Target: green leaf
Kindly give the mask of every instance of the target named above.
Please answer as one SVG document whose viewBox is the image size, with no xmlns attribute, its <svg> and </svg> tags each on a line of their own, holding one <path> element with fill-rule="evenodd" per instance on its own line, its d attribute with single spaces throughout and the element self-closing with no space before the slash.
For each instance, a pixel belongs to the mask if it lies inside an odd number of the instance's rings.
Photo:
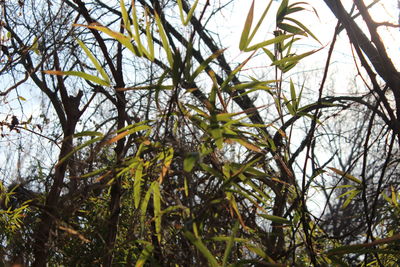
<svg viewBox="0 0 400 267">
<path fill-rule="evenodd" d="M 247 52 L 261 48 L 265 47 L 265 46 L 277 43 L 279 43 L 286 39 L 293 37 L 293 35 L 286 35 L 282 34 L 269 40 L 264 41 L 250 47 L 248 47 L 243 51 Z"/>
<path fill-rule="evenodd" d="M 142 163 L 141 159 L 135 167 L 134 180 L 134 204 L 136 209 L 138 208 L 140 203 L 141 197 L 141 188 L 143 172 L 143 161 Z"/>
<path fill-rule="evenodd" d="M 280 7 L 279 7 L 277 12 L 276 19 L 277 23 L 281 22 L 287 14 L 288 4 L 288 0 L 282 0 Z"/>
<path fill-rule="evenodd" d="M 29 48 L 29 50 L 30 50 L 37 54 L 38 55 L 40 55 L 40 52 L 38 48 L 39 48 L 38 42 L 38 38 L 36 37 L 35 36 L 32 44 Z"/>
<path fill-rule="evenodd" d="M 152 190 L 153 192 L 153 188 L 154 187 L 150 186 L 145 195 L 145 196 L 142 201 L 140 209 L 140 218 L 141 228 L 143 232 L 145 228 L 144 225 L 146 217 L 146 213 L 148 204 L 151 196 Z"/>
<path fill-rule="evenodd" d="M 96 76 L 88 74 L 83 72 L 75 71 L 58 71 L 49 70 L 45 71 L 42 71 L 47 74 L 58 75 L 66 75 L 79 77 L 93 82 L 100 85 L 106 86 L 110 86 L 110 83 Z"/>
<path fill-rule="evenodd" d="M 142 56 L 141 52 L 139 51 L 138 47 L 137 47 L 131 43 L 131 38 L 120 33 L 111 30 L 106 27 L 94 24 L 89 25 L 73 24 L 73 26 L 80 26 L 85 27 L 90 29 L 94 29 L 102 32 L 113 38 L 119 42 L 125 47 L 131 51 L 134 55 L 138 56 Z"/>
<path fill-rule="evenodd" d="M 155 57 L 154 49 L 154 45 L 152 36 L 151 31 L 151 26 L 150 22 L 148 18 L 147 12 L 147 8 L 146 11 L 146 16 L 145 14 L 146 20 L 146 33 L 147 41 L 149 49 L 148 53 L 149 59 L 150 61 L 154 61 Z"/>
<path fill-rule="evenodd" d="M 362 181 L 353 176 L 346 172 L 344 172 L 332 167 L 329 167 L 327 168 L 338 174 L 352 181 L 357 183 L 358 184 L 362 184 Z"/>
<path fill-rule="evenodd" d="M 180 15 L 181 20 L 184 26 L 187 26 L 190 20 L 191 19 L 196 8 L 198 3 L 198 0 L 195 1 L 189 11 L 186 20 L 184 17 L 183 11 L 182 0 L 177 0 L 179 9 Z"/>
<path fill-rule="evenodd" d="M 288 220 L 284 218 L 278 216 L 263 214 L 258 214 L 262 217 L 273 222 L 280 224 L 290 224 L 292 223 Z"/>
<path fill-rule="evenodd" d="M 135 267 L 143 267 L 148 258 L 150 257 L 154 248 L 151 244 L 150 245 L 146 245 L 144 249 L 142 251 L 137 262 L 136 261 Z"/>
<path fill-rule="evenodd" d="M 264 48 L 261 49 L 265 52 L 265 53 L 271 60 L 272 62 L 276 61 L 276 58 L 274 54 L 270 51 Z"/>
<path fill-rule="evenodd" d="M 258 22 L 256 26 L 253 30 L 251 35 L 250 36 L 247 41 L 246 46 L 252 41 L 259 28 L 263 21 L 270 8 L 273 1 L 274 0 L 271 0 L 264 11 Z"/>
<path fill-rule="evenodd" d="M 229 84 L 235 76 L 248 62 L 253 56 L 255 52 L 254 52 L 244 61 L 236 68 L 231 72 L 221 85 L 220 88 L 220 89 L 222 92 L 226 92 Z"/>
<path fill-rule="evenodd" d="M 249 35 L 251 28 L 253 19 L 254 11 L 254 0 L 253 0 L 247 16 L 243 30 L 241 36 L 239 45 L 239 49 L 242 51 L 246 49 L 247 45 L 248 45 Z"/>
<path fill-rule="evenodd" d="M 93 131 L 85 131 L 78 133 L 74 134 L 74 137 L 92 136 L 98 136 L 102 137 L 103 135 L 102 133 Z"/>
<path fill-rule="evenodd" d="M 313 38 L 321 44 L 321 43 L 315 35 L 304 25 L 299 21 L 295 19 L 291 18 L 287 18 L 285 19 L 293 22 L 299 26 L 302 30 L 309 34 Z"/>
<path fill-rule="evenodd" d="M 301 29 L 299 28 L 286 23 L 281 23 L 277 24 L 277 27 L 287 32 L 300 35 L 305 35 L 305 32 Z"/>
<path fill-rule="evenodd" d="M 197 161 L 198 162 L 200 158 L 200 153 L 198 152 L 190 152 L 186 154 L 185 157 L 183 165 L 184 165 L 184 171 L 189 172 L 193 169 Z"/>
<path fill-rule="evenodd" d="M 143 57 L 144 50 L 145 50 L 143 46 L 140 38 L 139 25 L 137 16 L 136 5 L 134 0 L 132 2 L 132 19 L 134 28 L 134 32 L 133 36 L 132 36 L 136 43 L 138 48 L 140 58 L 142 55 Z"/>
<path fill-rule="evenodd" d="M 196 69 L 190 77 L 189 80 L 190 83 L 194 81 L 197 76 L 210 64 L 210 62 L 222 54 L 226 49 L 222 49 L 217 51 L 210 56 L 196 68 Z"/>
<path fill-rule="evenodd" d="M 120 4 L 121 12 L 125 28 L 129 34 L 131 37 L 132 35 L 131 28 L 130 19 L 125 6 L 124 0 L 120 0 Z"/>
<path fill-rule="evenodd" d="M 291 78 L 290 80 L 290 86 L 291 100 L 294 111 L 294 112 L 298 112 L 297 111 L 298 106 L 296 93 L 293 81 L 292 80 Z"/>
<path fill-rule="evenodd" d="M 111 84 L 111 82 L 108 75 L 106 73 L 104 69 L 99 62 L 87 47 L 81 40 L 77 39 L 76 39 L 81 48 L 83 49 L 85 53 L 89 58 L 97 70 L 103 78 L 108 84 Z"/>
<path fill-rule="evenodd" d="M 227 266 L 228 260 L 232 250 L 233 246 L 235 242 L 235 237 L 239 228 L 239 222 L 236 221 L 236 222 L 232 230 L 232 233 L 227 243 L 223 258 L 223 262 L 222 264 L 224 267 Z"/>
<path fill-rule="evenodd" d="M 161 200 L 160 187 L 159 189 L 160 184 L 156 181 L 154 181 L 152 186 L 153 188 L 153 200 L 154 210 L 155 224 L 155 228 L 157 236 L 159 242 L 161 242 L 161 225 L 162 221 L 161 206 Z"/>
<path fill-rule="evenodd" d="M 163 26 L 161 22 L 160 18 L 156 12 L 155 14 L 155 19 L 159 30 L 159 34 L 162 42 L 163 47 L 166 52 L 168 61 L 171 69 L 175 65 L 173 64 L 174 62 L 172 53 L 167 37 Z"/>
<path fill-rule="evenodd" d="M 57 166 L 61 165 L 64 161 L 65 161 L 72 155 L 78 151 L 84 148 L 85 147 L 89 146 L 89 145 L 101 140 L 104 137 L 98 137 L 96 138 L 90 139 L 90 140 L 78 146 L 71 151 L 65 156 L 61 159 L 60 159 L 56 165 Z"/>
<path fill-rule="evenodd" d="M 216 259 L 200 239 L 195 237 L 191 232 L 185 230 L 184 235 L 198 250 L 199 250 L 208 261 L 211 267 L 218 267 L 220 266 L 217 261 Z"/>
<path fill-rule="evenodd" d="M 342 209 L 344 209 L 350 204 L 352 199 L 360 193 L 361 191 L 357 189 L 353 189 L 353 190 L 348 191 L 345 193 L 339 196 L 339 198 L 341 197 L 345 197 L 343 196 L 348 195 L 347 199 L 345 201 L 342 206 Z"/>
<path fill-rule="evenodd" d="M 213 241 L 220 242 L 226 242 L 231 240 L 232 236 L 216 236 L 209 238 Z M 244 243 L 251 242 L 251 240 L 249 239 L 234 237 L 234 241 L 237 242 Z"/>
<path fill-rule="evenodd" d="M 198 0 L 196 0 L 192 6 L 188 13 L 188 15 L 184 24 L 186 26 L 191 19 L 195 10 L 197 6 Z"/>
</svg>

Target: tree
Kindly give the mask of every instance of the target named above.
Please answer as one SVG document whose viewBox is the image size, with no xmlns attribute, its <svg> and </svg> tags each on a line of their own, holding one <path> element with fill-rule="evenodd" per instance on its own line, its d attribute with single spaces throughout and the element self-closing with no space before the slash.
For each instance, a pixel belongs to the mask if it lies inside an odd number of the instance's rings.
<svg viewBox="0 0 400 267">
<path fill-rule="evenodd" d="M 40 153 L 37 161 L 29 155 L 29 163 L 11 174 L 19 173 L 17 185 L 1 186 L 4 257 L 12 262 L 17 257 L 32 266 L 59 265 L 174 265 L 190 266 L 195 264 L 216 266 L 229 264 L 279 266 L 289 264 L 312 266 L 359 263 L 384 266 L 398 263 L 398 186 L 396 182 L 399 138 L 399 74 L 393 64 L 377 31 L 377 27 L 394 25 L 374 22 L 368 10 L 377 3 L 366 6 L 363 1 L 354 1 L 355 14 L 350 14 L 339 1 L 324 1 L 338 19 L 318 87 L 318 94 L 308 92 L 304 81 L 297 82 L 291 74 L 307 57 L 320 53 L 319 49 L 303 51 L 296 44 L 310 40 L 321 46 L 316 35 L 295 16 L 304 13 L 309 6 L 301 2 L 269 1 L 258 18 L 255 14 L 256 3 L 252 2 L 238 43 L 241 53 L 238 62 L 229 59 L 229 52 L 212 31 L 211 22 L 219 19 L 226 4 L 194 1 L 122 1 L 116 6 L 99 1 L 65 0 L 58 4 L 31 0 L 19 4 L 3 3 L 5 29 L 10 35 L 1 42 L 4 60 L 2 74 L 14 79 L 14 84 L 2 91 L 3 98 L 27 101 L 17 88 L 29 80 L 43 96 L 40 116 L 25 117 L 16 114 L 12 103 L 2 126 L 9 128 L 2 138 L 10 141 L 17 137 L 22 148 L 31 138 L 37 138 L 42 146 L 27 151 L 49 151 L 47 159 Z M 358 61 L 365 70 L 358 69 L 368 91 L 352 96 L 330 94 L 325 88 L 338 33 L 347 32 Z M 254 41 L 267 17 L 274 17 L 275 28 L 264 41 Z M 310 200 L 318 190 L 325 198 L 323 211 L 311 210 Z M 271 63 L 271 67 L 256 68 L 258 56 Z M 370 41 L 358 25 L 359 18 L 368 26 Z M 321 159 L 320 149 L 332 151 L 326 159 Z M 347 126 L 340 125 L 356 117 L 360 120 Z M 342 145 L 347 139 L 351 146 Z"/>
</svg>

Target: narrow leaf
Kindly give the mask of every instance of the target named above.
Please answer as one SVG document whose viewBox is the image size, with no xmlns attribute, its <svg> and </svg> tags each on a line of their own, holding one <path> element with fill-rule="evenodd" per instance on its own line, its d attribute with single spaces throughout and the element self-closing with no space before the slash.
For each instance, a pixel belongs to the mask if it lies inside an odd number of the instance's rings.
<svg viewBox="0 0 400 267">
<path fill-rule="evenodd" d="M 273 222 L 280 224 L 290 224 L 292 223 L 288 220 L 284 218 L 278 216 L 263 214 L 258 214 L 262 217 Z"/>
<path fill-rule="evenodd" d="M 248 47 L 243 51 L 247 52 L 261 48 L 265 47 L 265 46 L 277 43 L 279 43 L 286 39 L 293 37 L 293 35 L 280 35 L 278 36 L 273 38 L 269 40 L 264 41 L 250 47 Z"/>
<path fill-rule="evenodd" d="M 167 37 L 163 26 L 161 22 L 160 18 L 156 12 L 155 15 L 155 19 L 159 30 L 159 34 L 162 42 L 163 47 L 166 52 L 168 61 L 171 68 L 173 68 L 173 57 L 172 53 Z"/>
<path fill-rule="evenodd" d="M 198 249 L 208 261 L 211 267 L 218 267 L 219 265 L 217 261 L 210 251 L 208 249 L 201 240 L 201 239 L 195 237 L 191 232 L 185 230 L 184 235 L 184 236 Z"/>
<path fill-rule="evenodd" d="M 245 23 L 241 36 L 239 45 L 239 49 L 242 51 L 246 49 L 248 43 L 249 35 L 250 32 L 253 19 L 254 11 L 254 0 L 253 1 L 249 10 Z"/>
<path fill-rule="evenodd" d="M 346 172 L 344 172 L 332 167 L 329 167 L 327 168 L 338 174 L 352 181 L 357 183 L 358 184 L 362 184 L 362 181 L 355 177 L 351 175 Z"/>
<path fill-rule="evenodd" d="M 160 184 L 156 181 L 154 181 L 152 186 L 153 190 L 153 201 L 154 209 L 155 225 L 157 237 L 158 241 L 161 242 L 161 225 L 162 221 L 161 206 L 161 200 L 160 187 L 159 189 Z"/>
<path fill-rule="evenodd" d="M 110 83 L 96 76 L 88 74 L 83 72 L 73 71 L 60 71 L 49 70 L 45 71 L 42 71 L 47 74 L 58 75 L 65 75 L 76 76 L 93 82 L 100 85 L 106 86 L 110 86 Z"/>
<path fill-rule="evenodd" d="M 85 53 L 89 58 L 97 70 L 106 82 L 110 84 L 111 83 L 109 77 L 106 73 L 104 69 L 99 62 L 87 47 L 81 40 L 77 39 L 77 41 L 80 46 L 84 51 Z"/>
</svg>

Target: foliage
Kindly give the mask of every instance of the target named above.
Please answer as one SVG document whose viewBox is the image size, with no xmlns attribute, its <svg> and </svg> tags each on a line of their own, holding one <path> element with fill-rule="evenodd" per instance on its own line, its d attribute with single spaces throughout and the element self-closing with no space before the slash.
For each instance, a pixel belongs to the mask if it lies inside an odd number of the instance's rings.
<svg viewBox="0 0 400 267">
<path fill-rule="evenodd" d="M 368 24 L 374 47 L 357 42 L 364 34 L 347 12 L 326 2 L 346 30 L 370 81 L 364 85 L 370 90 L 367 94 L 353 97 L 329 95 L 325 91 L 327 75 L 339 27 L 335 29 L 317 94 L 310 95 L 301 82 L 295 82 L 291 72 L 310 56 L 320 53 L 323 48 L 299 52 L 299 43 L 309 41 L 322 45 L 315 34 L 298 19 L 309 7 L 306 3 L 270 0 L 257 20 L 255 14 L 256 2 L 252 0 L 238 44 L 242 59 L 237 65 L 228 60 L 228 49 L 211 36 L 203 17 L 214 18 L 219 10 L 208 10 L 211 4 L 197 1 L 120 1 L 118 6 L 74 0 L 45 6 L 51 15 L 43 30 L 35 29 L 6 13 L 4 27 L 12 36 L 1 40 L 4 48 L 9 41 L 13 54 L 4 63 L 3 73 L 26 72 L 53 110 L 36 118 L 4 120 L 0 125 L 9 128 L 8 139 L 15 134 L 23 143 L 22 133 L 28 132 L 51 143 L 43 145 L 43 151 L 49 149 L 48 158 L 30 162 L 35 171 L 20 175 L 26 182 L 7 187 L 0 183 L 2 242 L 2 257 L 12 262 L 22 261 L 33 266 L 59 265 L 64 266 L 193 266 L 329 266 L 366 265 L 389 266 L 399 263 L 399 190 L 396 181 L 398 158 L 400 101 L 395 90 L 400 80 L 386 74 L 393 65 L 381 41 L 363 1 L 354 1 L 362 19 Z M 245 67 L 252 68 L 260 56 L 273 70 L 272 79 L 249 75 Z M 275 29 L 266 39 L 256 42 L 265 18 L 274 18 Z M 309 201 L 316 192 L 325 204 L 322 211 L 313 211 Z M 319 161 L 318 148 L 324 148 L 325 139 L 329 139 L 327 151 L 335 150 L 324 163 Z M 341 120 L 348 121 L 347 115 L 361 118 L 348 130 L 334 124 Z M 2 3 L 4 11 L 21 8 L 9 3 Z M 21 84 L 17 83 L 2 93 L 5 98 Z M 349 152 L 341 142 L 345 138 L 353 142 Z M 378 84 L 374 70 L 385 83 L 384 87 Z M 27 99 L 16 91 L 19 101 Z M 383 71 L 382 61 L 390 68 Z M 171 7 L 179 10 L 171 16 Z M 390 87 L 394 97 L 387 96 Z M 26 33 L 19 28 L 24 24 Z"/>
</svg>

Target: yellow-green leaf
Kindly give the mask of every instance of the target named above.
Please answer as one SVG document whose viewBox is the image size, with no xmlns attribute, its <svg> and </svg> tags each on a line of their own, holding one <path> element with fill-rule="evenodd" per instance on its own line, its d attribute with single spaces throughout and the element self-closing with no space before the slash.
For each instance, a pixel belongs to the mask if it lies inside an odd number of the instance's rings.
<svg viewBox="0 0 400 267">
<path fill-rule="evenodd" d="M 211 267 L 218 267 L 220 266 L 215 258 L 202 241 L 190 232 L 185 230 L 184 235 L 198 250 L 199 250 L 208 261 Z"/>
<path fill-rule="evenodd" d="M 171 69 L 172 67 L 173 69 L 173 62 L 174 62 L 172 53 L 167 37 L 163 26 L 159 16 L 156 12 L 155 14 L 155 19 L 159 30 L 159 34 L 162 42 L 163 47 L 166 52 L 168 61 Z"/>
<path fill-rule="evenodd" d="M 263 214 L 258 214 L 262 217 L 273 222 L 281 224 L 290 224 L 292 223 L 288 220 L 284 218 L 278 216 Z"/>
<path fill-rule="evenodd" d="M 153 201 L 154 209 L 155 225 L 157 237 L 159 242 L 161 242 L 161 225 L 162 221 L 161 206 L 161 200 L 160 187 L 159 189 L 160 184 L 156 181 L 154 181 L 152 186 L 153 190 Z"/>
<path fill-rule="evenodd" d="M 110 83 L 96 76 L 88 74 L 83 72 L 75 71 L 60 71 L 49 70 L 45 71 L 42 71 L 47 74 L 58 75 L 65 75 L 76 76 L 93 82 L 100 85 L 106 86 L 110 86 Z"/>
<path fill-rule="evenodd" d="M 111 84 L 109 77 L 106 73 L 104 69 L 99 62 L 87 47 L 81 40 L 77 39 L 77 41 L 80 46 L 84 51 L 85 53 L 89 58 L 97 70 L 103 78 L 108 84 Z"/>
<path fill-rule="evenodd" d="M 254 0 L 253 0 L 248 13 L 243 30 L 241 36 L 239 45 L 239 49 L 242 51 L 245 50 L 248 44 L 249 34 L 251 29 L 254 13 Z"/>
<path fill-rule="evenodd" d="M 329 167 L 327 168 L 338 174 L 352 181 L 357 183 L 358 184 L 362 184 L 362 181 L 346 172 L 344 172 L 335 168 L 331 167 Z"/>
</svg>

